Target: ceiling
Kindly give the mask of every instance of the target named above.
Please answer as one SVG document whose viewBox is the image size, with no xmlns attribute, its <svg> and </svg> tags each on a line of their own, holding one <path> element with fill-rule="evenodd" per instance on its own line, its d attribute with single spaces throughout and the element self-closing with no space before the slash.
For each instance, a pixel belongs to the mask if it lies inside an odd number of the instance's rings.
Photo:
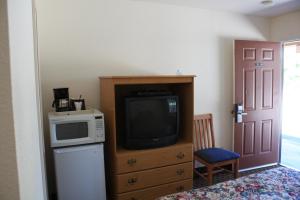
<svg viewBox="0 0 300 200">
<path fill-rule="evenodd" d="M 300 9 L 300 0 L 273 0 L 273 5 L 265 5 L 261 4 L 261 0 L 140 0 L 142 1 L 146 1 L 160 3 L 164 3 L 168 4 L 195 7 L 212 10 L 226 11 L 259 16 L 272 17 L 280 15 Z"/>
</svg>

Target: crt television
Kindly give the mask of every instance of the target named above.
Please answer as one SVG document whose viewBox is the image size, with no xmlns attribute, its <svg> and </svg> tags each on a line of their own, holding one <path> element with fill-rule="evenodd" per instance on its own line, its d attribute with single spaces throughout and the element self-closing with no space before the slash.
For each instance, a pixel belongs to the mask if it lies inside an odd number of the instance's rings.
<svg viewBox="0 0 300 200">
<path fill-rule="evenodd" d="M 126 149 L 143 149 L 161 147 L 173 144 L 177 141 L 179 134 L 179 103 L 178 96 L 147 96 L 129 97 L 125 98 L 125 123 L 126 129 L 124 145 Z"/>
</svg>

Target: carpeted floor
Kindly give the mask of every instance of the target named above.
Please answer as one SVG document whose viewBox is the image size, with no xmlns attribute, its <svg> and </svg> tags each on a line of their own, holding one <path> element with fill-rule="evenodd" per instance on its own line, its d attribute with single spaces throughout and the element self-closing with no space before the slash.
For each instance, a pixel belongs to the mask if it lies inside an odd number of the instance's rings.
<svg viewBox="0 0 300 200">
<path fill-rule="evenodd" d="M 213 178 L 213 184 L 215 184 L 229 180 L 234 179 L 233 174 L 225 171 L 222 171 L 214 175 Z M 259 172 L 270 169 L 275 168 L 281 166 L 279 165 L 275 165 L 273 166 L 256 169 L 245 171 L 240 173 L 240 177 Z M 194 176 L 193 188 L 198 188 L 207 186 L 206 179 L 205 181 L 202 177 L 196 176 L 195 178 Z"/>
</svg>

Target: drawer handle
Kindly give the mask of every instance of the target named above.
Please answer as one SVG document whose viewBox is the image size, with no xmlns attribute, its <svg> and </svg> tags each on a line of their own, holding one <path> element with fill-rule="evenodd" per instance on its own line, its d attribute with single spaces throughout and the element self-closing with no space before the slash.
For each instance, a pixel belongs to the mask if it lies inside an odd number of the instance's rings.
<svg viewBox="0 0 300 200">
<path fill-rule="evenodd" d="M 128 179 L 128 184 L 132 185 L 136 183 L 137 182 L 137 178 L 133 177 L 135 178 L 132 178 Z"/>
<path fill-rule="evenodd" d="M 179 159 L 183 159 L 185 157 L 184 153 L 180 152 L 181 153 L 178 153 L 176 157 Z"/>
<path fill-rule="evenodd" d="M 128 165 L 132 166 L 132 165 L 136 164 L 137 160 L 135 159 L 130 159 L 127 161 Z"/>
<path fill-rule="evenodd" d="M 177 190 L 175 191 L 180 192 L 184 190 L 184 186 L 180 186 L 175 189 Z"/>
<path fill-rule="evenodd" d="M 179 169 L 176 171 L 177 175 L 182 175 L 184 173 L 184 169 Z"/>
<path fill-rule="evenodd" d="M 133 197 L 131 197 L 130 200 L 137 200 L 137 198 Z"/>
</svg>

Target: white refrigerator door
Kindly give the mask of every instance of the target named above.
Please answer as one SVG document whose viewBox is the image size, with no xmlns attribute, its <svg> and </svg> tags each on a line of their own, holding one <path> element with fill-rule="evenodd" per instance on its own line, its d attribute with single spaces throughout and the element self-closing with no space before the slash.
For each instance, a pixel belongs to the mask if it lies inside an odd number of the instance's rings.
<svg viewBox="0 0 300 200">
<path fill-rule="evenodd" d="M 56 178 L 58 194 L 58 200 L 106 200 L 105 176 L 104 165 L 104 161 L 103 144 L 97 144 L 95 145 L 91 145 L 72 147 L 62 148 L 54 150 L 55 167 L 56 173 Z"/>
</svg>

